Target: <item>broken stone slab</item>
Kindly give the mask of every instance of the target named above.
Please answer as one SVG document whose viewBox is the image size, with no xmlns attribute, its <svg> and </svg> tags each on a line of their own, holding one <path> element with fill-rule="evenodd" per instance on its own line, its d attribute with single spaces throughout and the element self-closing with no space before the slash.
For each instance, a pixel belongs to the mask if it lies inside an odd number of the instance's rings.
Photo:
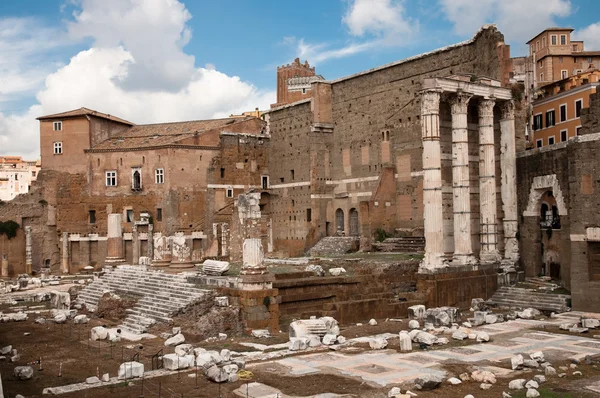
<svg viewBox="0 0 600 398">
<path fill-rule="evenodd" d="M 521 354 L 518 354 L 518 355 L 511 357 L 511 368 L 514 370 L 518 369 L 519 367 L 523 365 L 524 358 L 523 357 Z"/>
<path fill-rule="evenodd" d="M 193 346 L 190 344 L 181 344 L 177 346 L 176 345 L 174 352 L 179 356 L 183 356 L 191 354 L 193 351 Z"/>
<path fill-rule="evenodd" d="M 231 353 L 230 350 L 226 349 L 222 349 L 219 354 L 222 359 L 222 361 L 226 362 L 230 361 L 231 357 Z"/>
<path fill-rule="evenodd" d="M 67 319 L 67 317 L 66 315 L 61 313 L 62 314 L 57 314 L 53 319 L 55 323 L 60 324 L 65 323 Z"/>
<path fill-rule="evenodd" d="M 416 389 L 425 391 L 428 390 L 432 390 L 438 388 L 441 384 L 443 380 L 441 376 L 433 374 L 426 374 L 419 377 L 414 381 Z"/>
<path fill-rule="evenodd" d="M 540 396 L 540 393 L 535 389 L 528 389 L 526 394 L 526 398 L 535 398 Z"/>
<path fill-rule="evenodd" d="M 38 324 L 44 324 L 46 323 L 46 319 L 42 317 L 38 317 L 40 318 L 36 318 L 34 322 Z"/>
<path fill-rule="evenodd" d="M 207 369 L 207 368 L 216 364 L 217 364 L 217 361 L 216 361 L 214 356 L 207 352 L 199 352 L 201 353 L 197 353 L 196 360 L 196 365 L 203 368 Z"/>
<path fill-rule="evenodd" d="M 581 321 L 582 327 L 585 328 L 590 328 L 594 329 L 600 327 L 600 320 L 596 319 L 582 318 Z"/>
<path fill-rule="evenodd" d="M 486 308 L 485 302 L 483 298 L 473 298 L 471 304 L 471 308 L 475 311 L 484 311 Z"/>
<path fill-rule="evenodd" d="M 290 338 L 290 342 L 289 349 L 291 351 L 295 351 L 304 350 L 308 348 L 309 342 L 309 338 L 307 337 L 298 337 L 296 338 Z"/>
<path fill-rule="evenodd" d="M 428 345 L 432 345 L 436 343 L 438 339 L 437 336 L 431 334 L 426 332 L 420 332 L 416 337 L 416 341 L 419 343 Z"/>
<path fill-rule="evenodd" d="M 588 332 L 588 329 L 586 328 L 574 327 L 569 329 L 569 332 L 574 333 L 584 333 Z"/>
<path fill-rule="evenodd" d="M 537 361 L 529 359 L 524 359 L 523 364 L 524 367 L 533 368 L 539 368 L 540 365 L 539 364 Z"/>
<path fill-rule="evenodd" d="M 535 381 L 533 380 L 529 380 L 525 385 L 526 388 L 529 389 L 537 389 L 539 388 L 539 384 Z"/>
<path fill-rule="evenodd" d="M 407 331 L 401 331 L 399 334 L 399 339 L 400 351 L 405 352 L 413 351 L 412 350 L 412 341 Z"/>
<path fill-rule="evenodd" d="M 93 341 L 100 340 L 104 340 L 108 338 L 108 330 L 102 326 L 96 326 L 90 330 L 90 339 Z"/>
<path fill-rule="evenodd" d="M 263 329 L 255 329 L 257 330 L 252 330 L 251 334 L 253 337 L 260 338 L 266 338 L 270 337 L 270 333 L 269 330 Z"/>
<path fill-rule="evenodd" d="M 167 354 L 163 356 L 163 364 L 164 368 L 171 370 L 176 370 L 185 369 L 189 367 L 194 365 L 195 359 L 193 355 L 180 356 L 176 354 Z"/>
<path fill-rule="evenodd" d="M 454 385 L 462 384 L 462 381 L 459 379 L 455 377 L 452 377 L 447 380 L 447 381 L 449 384 Z"/>
<path fill-rule="evenodd" d="M 564 323 L 559 326 L 559 329 L 564 330 L 569 330 L 573 328 L 577 327 L 577 324 L 573 323 Z"/>
<path fill-rule="evenodd" d="M 176 346 L 185 342 L 185 338 L 183 334 L 180 333 L 166 340 L 164 343 L 165 346 Z"/>
<path fill-rule="evenodd" d="M 289 338 L 296 338 L 305 337 L 309 335 L 316 335 L 321 337 L 327 334 L 328 330 L 326 322 L 322 319 L 310 319 L 306 320 L 297 320 L 289 324 Z"/>
<path fill-rule="evenodd" d="M 369 322 L 369 325 L 372 326 L 376 326 L 378 324 L 376 320 L 375 319 L 371 319 Z"/>
<path fill-rule="evenodd" d="M 54 308 L 59 309 L 70 309 L 71 302 L 70 298 L 70 294 L 67 292 L 62 292 L 54 290 L 50 292 L 51 298 L 51 304 Z"/>
<path fill-rule="evenodd" d="M 12 345 L 8 345 L 0 349 L 0 354 L 3 355 L 8 355 L 12 350 Z"/>
<path fill-rule="evenodd" d="M 484 383 L 495 384 L 496 382 L 496 377 L 492 372 L 481 370 L 477 370 L 471 373 L 471 378 L 475 381 L 480 383 Z"/>
<path fill-rule="evenodd" d="M 413 330 L 415 329 L 419 329 L 420 327 L 420 325 L 418 321 L 416 320 L 410 320 L 408 324 L 409 329 Z"/>
<path fill-rule="evenodd" d="M 449 340 L 445 337 L 439 337 L 438 339 L 437 337 L 436 344 L 439 345 L 444 345 L 449 344 Z"/>
<path fill-rule="evenodd" d="M 107 382 L 111 380 L 110 379 L 109 373 L 104 373 L 102 376 L 102 380 L 103 382 Z"/>
<path fill-rule="evenodd" d="M 393 387 L 388 393 L 388 398 L 392 398 L 396 397 L 396 396 L 401 394 L 401 389 L 397 387 Z"/>
<path fill-rule="evenodd" d="M 73 321 L 76 324 L 84 324 L 88 323 L 90 319 L 85 315 L 81 314 L 83 315 L 76 315 Z"/>
<path fill-rule="evenodd" d="M 344 273 L 346 273 L 346 270 L 342 267 L 338 267 L 334 268 L 330 268 L 329 270 L 329 274 L 333 276 L 339 276 Z"/>
<path fill-rule="evenodd" d="M 203 262 L 202 267 L 203 273 L 207 275 L 220 276 L 227 272 L 230 268 L 230 263 L 226 261 L 213 260 L 209 259 Z"/>
<path fill-rule="evenodd" d="M 488 324 L 493 324 L 498 322 L 498 316 L 494 314 L 489 314 L 485 316 L 485 323 Z"/>
<path fill-rule="evenodd" d="M 387 339 L 375 338 L 374 339 L 370 339 L 369 344 L 370 348 L 375 350 L 382 349 L 386 348 L 388 344 Z"/>
<path fill-rule="evenodd" d="M 534 308 L 528 308 L 520 312 L 517 312 L 517 316 L 520 318 L 525 319 L 534 319 L 536 315 L 537 316 L 538 316 L 542 313 L 540 311 Z"/>
<path fill-rule="evenodd" d="M 337 336 L 333 334 L 325 334 L 327 335 L 323 336 L 322 343 L 325 345 L 330 345 L 335 344 L 335 343 L 337 340 Z"/>
<path fill-rule="evenodd" d="M 100 383 L 100 379 L 96 376 L 94 376 L 86 378 L 86 384 L 95 384 Z"/>
<path fill-rule="evenodd" d="M 308 346 L 311 347 L 317 347 L 321 345 L 321 340 L 319 336 L 314 335 L 310 335 L 306 337 L 308 340 Z M 337 336 L 337 341 L 343 340 L 345 343 L 345 339 L 343 336 L 339 336 L 338 338 Z"/>
<path fill-rule="evenodd" d="M 538 351 L 533 353 L 529 355 L 531 359 L 541 363 L 545 361 L 545 359 L 544 355 L 542 351 Z"/>
<path fill-rule="evenodd" d="M 492 386 L 492 384 L 486 383 L 481 383 L 480 385 L 480 389 L 485 390 L 489 390 Z"/>
<path fill-rule="evenodd" d="M 32 378 L 34 371 L 32 367 L 30 366 L 16 366 L 13 371 L 14 376 L 20 380 L 28 380 Z"/>
<path fill-rule="evenodd" d="M 409 318 L 417 320 L 423 320 L 425 317 L 426 309 L 425 305 L 416 305 L 408 307 L 408 314 Z"/>
<path fill-rule="evenodd" d="M 224 370 L 215 365 L 213 365 L 205 371 L 205 375 L 209 380 L 217 383 L 221 383 L 225 382 L 229 380 L 229 374 Z"/>
<path fill-rule="evenodd" d="M 476 341 L 479 342 L 488 342 L 490 339 L 490 337 L 488 333 L 483 331 L 478 331 L 476 334 Z"/>
<path fill-rule="evenodd" d="M 468 336 L 469 335 L 465 332 L 460 330 L 456 330 L 452 335 L 452 338 L 458 340 L 463 340 L 467 338 Z"/>
<path fill-rule="evenodd" d="M 546 377 L 543 375 L 535 375 L 533 378 L 533 380 L 537 382 L 538 384 L 542 384 L 546 382 Z"/>
<path fill-rule="evenodd" d="M 230 365 L 225 365 L 222 367 L 223 371 L 224 371 L 229 374 L 233 374 L 238 372 L 238 366 L 234 364 L 228 364 Z"/>
<path fill-rule="evenodd" d="M 118 371 L 118 380 L 124 380 L 134 378 L 142 377 L 144 372 L 144 365 L 141 363 L 133 361 L 134 362 L 125 362 L 120 365 Z"/>
<path fill-rule="evenodd" d="M 546 366 L 544 370 L 546 376 L 555 376 L 557 373 L 556 369 L 554 367 L 550 366 Z"/>
<path fill-rule="evenodd" d="M 486 320 L 486 317 L 488 313 L 485 311 L 475 311 L 474 314 L 474 323 L 473 321 L 474 326 L 479 326 L 485 324 Z"/>
<path fill-rule="evenodd" d="M 227 296 L 223 296 L 219 297 L 215 297 L 214 302 L 215 300 L 215 306 L 220 307 L 228 307 L 229 305 L 229 301 Z"/>
<path fill-rule="evenodd" d="M 318 276 L 324 276 L 325 274 L 325 272 L 321 265 L 312 264 L 310 265 L 308 265 L 305 269 L 306 272 L 312 272 Z"/>
</svg>

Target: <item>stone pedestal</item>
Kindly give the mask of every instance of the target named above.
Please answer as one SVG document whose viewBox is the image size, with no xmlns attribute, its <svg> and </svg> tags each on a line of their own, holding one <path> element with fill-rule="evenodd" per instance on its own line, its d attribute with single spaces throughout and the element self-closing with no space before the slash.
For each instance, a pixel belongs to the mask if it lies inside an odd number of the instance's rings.
<svg viewBox="0 0 600 398">
<path fill-rule="evenodd" d="M 122 229 L 122 216 L 120 213 L 108 214 L 107 248 L 107 256 L 105 260 L 105 266 L 116 266 L 125 263 L 123 242 Z"/>
<path fill-rule="evenodd" d="M 63 232 L 62 235 L 62 246 L 61 269 L 61 273 L 66 274 L 70 273 L 69 272 L 69 235 L 67 232 Z"/>
<path fill-rule="evenodd" d="M 172 254 L 170 268 L 190 268 L 194 267 L 192 260 L 191 254 L 192 254 L 191 246 L 186 240 L 185 236 L 180 235 L 172 237 Z"/>
<path fill-rule="evenodd" d="M 27 226 L 23 229 L 25 230 L 26 246 L 26 252 L 25 269 L 25 273 L 30 275 L 32 272 L 32 228 L 31 226 Z"/>
<path fill-rule="evenodd" d="M 132 265 L 138 265 L 139 263 L 140 251 L 140 247 L 139 234 L 137 225 L 134 224 L 132 227 Z"/>
<path fill-rule="evenodd" d="M 400 351 L 403 352 L 407 352 L 412 351 L 412 341 L 407 331 L 401 331 L 399 335 Z"/>
<path fill-rule="evenodd" d="M 153 236 L 154 246 L 152 262 L 152 267 L 168 267 L 171 262 L 172 255 L 171 238 L 167 237 L 158 234 Z"/>
<path fill-rule="evenodd" d="M 245 239 L 243 246 L 243 266 L 240 275 L 240 288 L 246 290 L 259 290 L 272 289 L 272 283 L 274 280 L 274 276 L 268 272 L 267 268 L 264 264 L 264 254 L 261 239 L 257 238 Z"/>
</svg>

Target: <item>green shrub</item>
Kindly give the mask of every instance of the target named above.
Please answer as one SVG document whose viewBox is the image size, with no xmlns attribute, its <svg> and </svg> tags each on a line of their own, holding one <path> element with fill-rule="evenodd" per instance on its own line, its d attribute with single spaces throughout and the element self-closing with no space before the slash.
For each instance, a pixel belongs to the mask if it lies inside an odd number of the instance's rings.
<svg viewBox="0 0 600 398">
<path fill-rule="evenodd" d="M 20 226 L 15 221 L 9 220 L 10 221 L 1 222 L 0 220 L 0 235 L 6 235 L 9 240 L 15 237 Z"/>
</svg>

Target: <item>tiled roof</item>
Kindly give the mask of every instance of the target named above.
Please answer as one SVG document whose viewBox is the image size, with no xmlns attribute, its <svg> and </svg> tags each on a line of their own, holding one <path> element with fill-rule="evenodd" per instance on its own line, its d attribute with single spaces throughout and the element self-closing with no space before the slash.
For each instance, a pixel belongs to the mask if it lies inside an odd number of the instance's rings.
<svg viewBox="0 0 600 398">
<path fill-rule="evenodd" d="M 255 118 L 251 117 L 238 118 L 231 118 L 165 123 L 141 125 L 136 125 L 126 130 L 119 135 L 108 139 L 91 148 L 91 151 L 123 150 L 132 149 L 142 149 L 172 145 L 177 145 L 181 141 L 188 138 L 193 137 L 204 132 L 221 128 L 249 120 Z"/>
<path fill-rule="evenodd" d="M 89 115 L 94 116 L 105 119 L 115 121 L 133 126 L 135 124 L 128 121 L 114 116 L 83 107 L 81 108 L 64 112 L 38 117 L 37 120 L 43 120 L 65 118 L 72 117 Z"/>
</svg>

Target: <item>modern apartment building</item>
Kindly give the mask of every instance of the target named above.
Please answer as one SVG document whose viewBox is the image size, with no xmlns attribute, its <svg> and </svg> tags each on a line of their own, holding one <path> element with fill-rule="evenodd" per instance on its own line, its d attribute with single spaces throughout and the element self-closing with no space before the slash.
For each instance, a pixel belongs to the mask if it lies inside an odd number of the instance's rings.
<svg viewBox="0 0 600 398">
<path fill-rule="evenodd" d="M 0 201 L 8 201 L 14 199 L 17 195 L 28 192 L 32 181 L 36 180 L 37 176 L 41 167 L 39 161 L 25 161 L 19 156 L 0 156 Z"/>
</svg>

